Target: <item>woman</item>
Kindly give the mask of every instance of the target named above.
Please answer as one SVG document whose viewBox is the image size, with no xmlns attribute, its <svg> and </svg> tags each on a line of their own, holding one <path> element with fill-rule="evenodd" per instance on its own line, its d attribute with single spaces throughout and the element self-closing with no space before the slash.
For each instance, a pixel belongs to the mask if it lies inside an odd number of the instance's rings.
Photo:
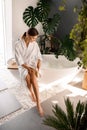
<svg viewBox="0 0 87 130">
<path fill-rule="evenodd" d="M 36 41 L 36 40 L 38 36 L 38 32 L 35 28 L 31 28 L 26 32 L 24 33 L 22 37 L 15 45 L 15 58 L 17 63 L 20 68 L 21 66 L 21 74 L 26 81 L 27 85 L 28 89 L 29 88 L 33 101 L 36 101 L 38 110 L 41 116 L 43 116 L 43 110 L 40 103 L 39 96 L 39 89 L 37 81 L 37 75 L 39 71 L 41 63 L 41 55 L 39 47 Z"/>
</svg>

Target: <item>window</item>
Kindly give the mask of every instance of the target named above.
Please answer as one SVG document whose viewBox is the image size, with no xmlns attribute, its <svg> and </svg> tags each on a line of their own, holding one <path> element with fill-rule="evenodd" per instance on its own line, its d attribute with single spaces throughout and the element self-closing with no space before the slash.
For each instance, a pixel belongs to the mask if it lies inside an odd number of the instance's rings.
<svg viewBox="0 0 87 130">
<path fill-rule="evenodd" d="M 6 64 L 5 63 L 5 56 L 4 43 L 5 42 L 4 35 L 4 8 L 3 4 L 4 6 L 3 0 L 0 0 L 0 65 Z"/>
<path fill-rule="evenodd" d="M 12 58 L 12 0 L 0 0 L 0 65 L 5 65 L 6 64 L 8 59 L 11 58 Z"/>
</svg>

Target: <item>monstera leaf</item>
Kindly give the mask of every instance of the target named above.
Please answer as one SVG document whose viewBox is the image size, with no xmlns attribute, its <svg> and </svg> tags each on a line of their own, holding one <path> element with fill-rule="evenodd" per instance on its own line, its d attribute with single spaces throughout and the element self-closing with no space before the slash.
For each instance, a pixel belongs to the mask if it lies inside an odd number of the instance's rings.
<svg viewBox="0 0 87 130">
<path fill-rule="evenodd" d="M 31 7 L 33 6 L 28 6 L 30 7 L 26 8 L 23 14 L 23 19 L 27 26 L 30 27 L 34 27 L 38 24 L 38 20 L 36 16 L 36 8 Z"/>
<path fill-rule="evenodd" d="M 47 34 L 53 34 L 55 30 L 56 32 L 57 29 L 60 21 L 60 17 L 58 13 L 57 12 L 54 16 L 53 14 L 53 18 L 48 18 L 45 20 L 44 21 L 42 24 L 43 25 L 43 29 L 46 35 Z"/>
<path fill-rule="evenodd" d="M 48 3 L 49 3 L 49 0 L 40 0 L 37 4 L 36 13 L 38 20 L 41 22 L 48 18 L 48 15 L 50 11 L 50 7 Z"/>
</svg>

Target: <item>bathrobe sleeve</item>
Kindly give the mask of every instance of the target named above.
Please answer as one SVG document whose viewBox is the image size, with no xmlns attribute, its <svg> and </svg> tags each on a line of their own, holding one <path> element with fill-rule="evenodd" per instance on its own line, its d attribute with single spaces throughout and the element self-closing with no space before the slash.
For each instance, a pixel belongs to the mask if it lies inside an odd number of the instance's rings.
<svg viewBox="0 0 87 130">
<path fill-rule="evenodd" d="M 18 65 L 19 66 L 23 64 L 24 64 L 23 56 L 21 55 L 23 55 L 21 49 L 21 45 L 18 45 L 22 43 L 18 42 L 15 44 L 15 58 Z"/>
<path fill-rule="evenodd" d="M 37 43 L 37 48 L 38 52 L 37 56 L 39 60 L 40 59 L 42 62 L 42 57 L 39 46 L 38 45 Z"/>
</svg>

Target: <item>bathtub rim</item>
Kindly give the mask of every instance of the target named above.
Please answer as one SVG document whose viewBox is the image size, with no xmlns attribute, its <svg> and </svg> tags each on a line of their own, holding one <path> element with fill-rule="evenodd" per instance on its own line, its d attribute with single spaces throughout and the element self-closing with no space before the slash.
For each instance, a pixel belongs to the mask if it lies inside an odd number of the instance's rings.
<svg viewBox="0 0 87 130">
<path fill-rule="evenodd" d="M 54 60 L 56 59 L 57 60 L 57 59 L 54 54 L 44 54 L 42 55 L 42 63 L 41 63 L 41 69 L 53 69 L 53 70 L 57 69 L 57 70 L 65 70 L 65 69 L 71 69 L 72 68 L 74 69 L 74 68 L 77 68 L 78 69 L 82 68 L 82 67 L 79 67 L 78 63 L 80 60 L 78 57 L 76 58 L 73 61 L 68 60 L 64 55 L 59 55 L 59 58 L 61 58 L 61 57 L 64 58 L 64 61 L 67 60 L 67 63 L 69 61 L 70 64 L 72 64 L 72 63 L 75 64 L 75 66 L 74 65 L 69 67 L 64 67 L 64 68 L 55 68 L 55 67 L 53 67 L 52 68 L 50 66 L 46 66 L 44 64 L 45 61 L 44 61 L 44 57 L 48 57 L 48 58 L 51 57 L 51 58 L 53 57 L 53 58 L 56 58 Z M 59 59 L 60 60 L 60 59 Z M 45 66 L 45 67 L 44 66 Z"/>
</svg>

